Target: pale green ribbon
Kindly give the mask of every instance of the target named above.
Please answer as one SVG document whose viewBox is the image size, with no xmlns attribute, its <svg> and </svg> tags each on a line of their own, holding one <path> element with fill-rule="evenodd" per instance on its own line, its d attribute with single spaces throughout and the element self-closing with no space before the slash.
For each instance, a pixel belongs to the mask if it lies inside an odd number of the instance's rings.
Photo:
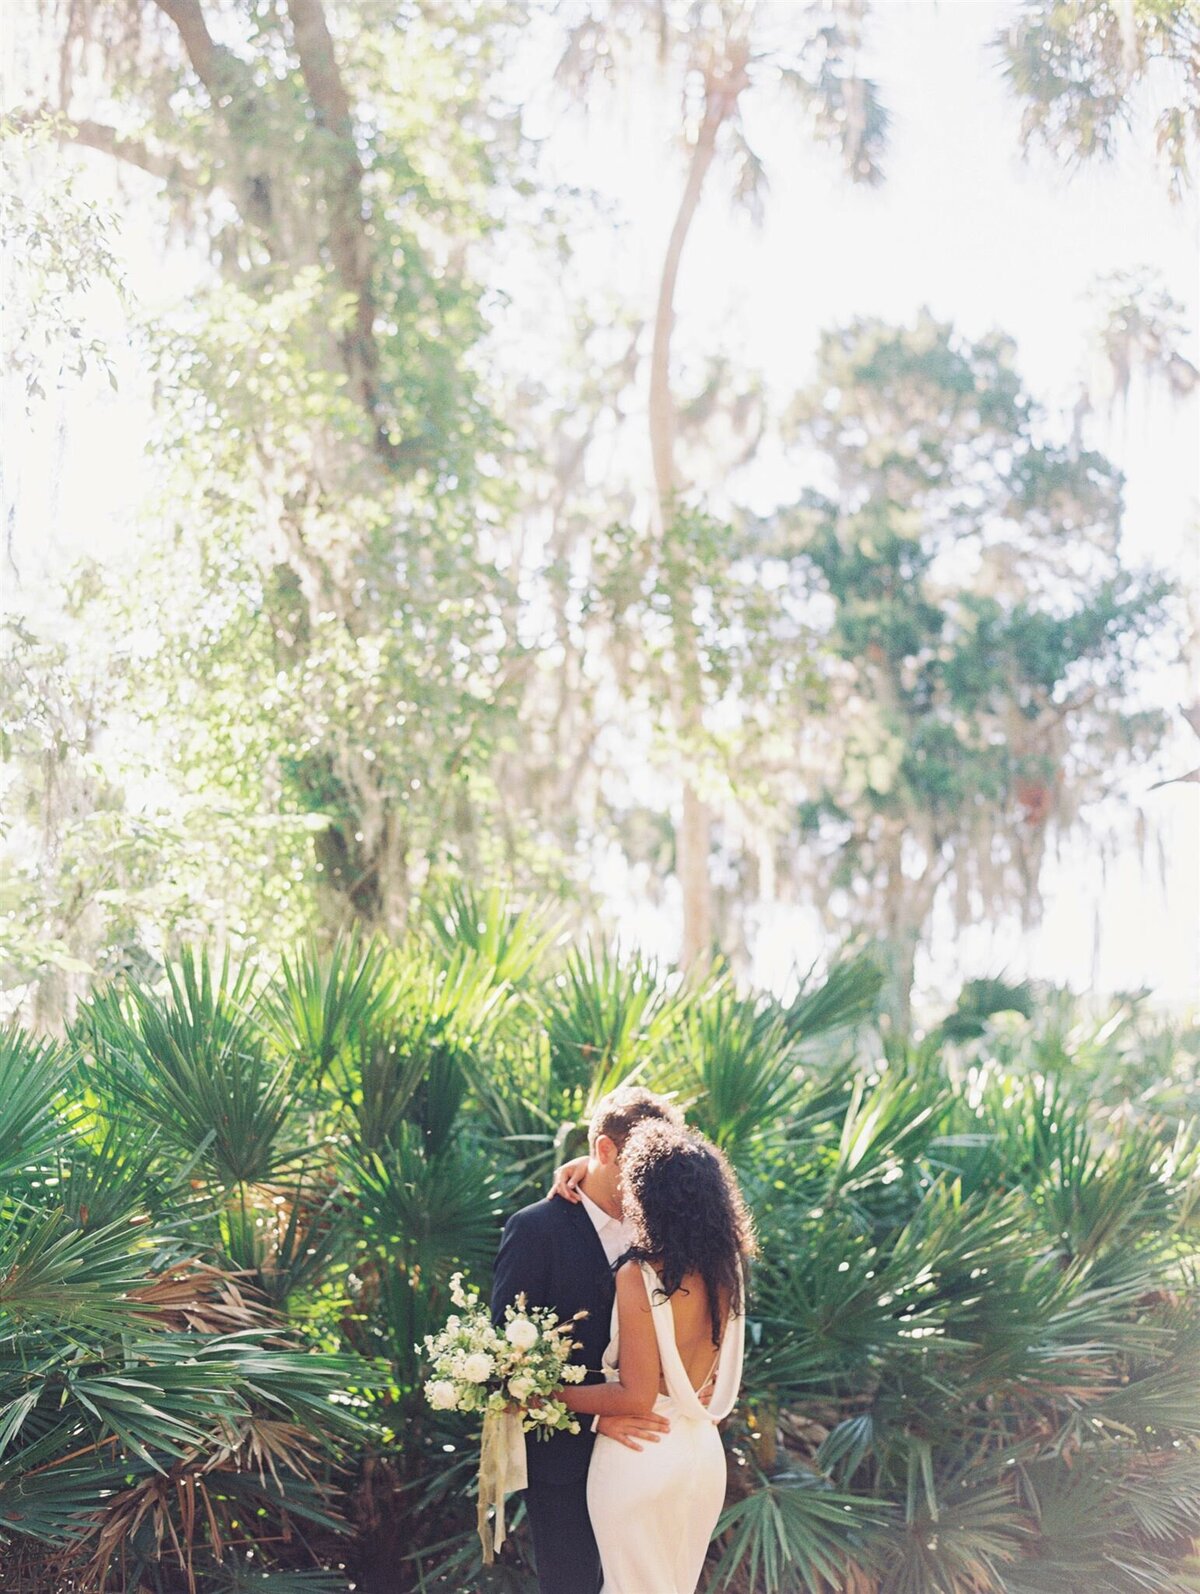
<svg viewBox="0 0 1200 1594">
<path fill-rule="evenodd" d="M 505 1516 L 505 1497 L 508 1493 L 525 1489 L 528 1483 L 525 1442 L 520 1416 L 514 1412 L 487 1412 L 483 1424 L 479 1472 L 477 1523 L 485 1565 L 492 1564 L 506 1537 Z M 495 1511 L 494 1523 L 489 1533 L 488 1517 L 490 1509 Z"/>
</svg>

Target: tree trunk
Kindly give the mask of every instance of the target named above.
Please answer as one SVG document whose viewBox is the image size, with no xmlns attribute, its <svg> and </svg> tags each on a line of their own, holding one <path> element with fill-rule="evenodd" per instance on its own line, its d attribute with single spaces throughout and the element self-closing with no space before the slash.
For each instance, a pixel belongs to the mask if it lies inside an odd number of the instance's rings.
<svg viewBox="0 0 1200 1594">
<path fill-rule="evenodd" d="M 661 277 L 653 331 L 649 400 L 649 426 L 659 537 L 666 535 L 675 511 L 675 405 L 670 383 L 670 361 L 674 316 L 674 298 L 683 250 L 714 155 L 719 128 L 733 111 L 745 76 L 741 68 L 727 80 L 706 85 L 705 114 L 693 148 L 687 178 L 670 236 Z M 710 862 L 712 816 L 691 776 L 684 772 L 681 819 L 676 836 L 676 871 L 682 892 L 683 926 L 680 962 L 685 968 L 710 949 L 714 934 Z M 685 748 L 697 742 L 702 728 L 701 679 L 692 619 L 693 593 L 686 589 L 672 594 L 676 681 L 672 695 L 677 734 Z"/>
<path fill-rule="evenodd" d="M 676 846 L 676 867 L 683 899 L 683 926 L 680 964 L 686 969 L 713 948 L 713 912 L 711 879 L 709 865 L 712 823 L 710 810 L 698 794 L 692 781 L 685 778 L 682 799 L 682 811 Z"/>
<path fill-rule="evenodd" d="M 294 230 L 279 237 L 281 213 L 292 206 L 307 214 L 308 228 L 353 304 L 351 323 L 340 338 L 340 357 L 353 395 L 369 420 L 375 454 L 389 470 L 401 468 L 407 456 L 402 444 L 392 438 L 387 423 L 375 322 L 376 311 L 372 279 L 371 218 L 363 187 L 364 171 L 356 140 L 352 109 L 330 33 L 323 0 L 287 0 L 292 37 L 320 141 L 307 186 L 286 196 L 273 192 L 265 174 L 241 169 L 264 115 L 264 103 L 250 67 L 211 33 L 202 0 L 154 0 L 154 4 L 175 25 L 190 63 L 209 96 L 215 117 L 225 133 L 228 159 L 235 178 L 233 196 L 245 225 L 256 230 L 272 254 L 286 259 L 295 253 Z M 93 125 L 92 144 L 102 139 L 111 152 L 139 164 L 136 144 L 116 139 L 115 131 Z"/>
<path fill-rule="evenodd" d="M 676 488 L 674 460 L 675 408 L 670 383 L 670 358 L 674 319 L 674 299 L 683 250 L 715 152 L 716 138 L 721 124 L 728 112 L 726 99 L 710 91 L 707 97 L 705 115 L 693 149 L 688 174 L 669 240 L 658 293 L 652 343 L 649 402 L 649 430 L 661 532 L 670 521 Z"/>
<path fill-rule="evenodd" d="M 923 941 L 939 888 L 945 877 L 947 865 L 936 837 L 928 841 L 928 860 L 921 874 L 915 878 L 905 874 L 902 865 L 902 852 L 905 830 L 897 826 L 892 837 L 891 857 L 885 868 L 886 878 L 884 920 L 893 984 L 892 1015 L 900 1036 L 909 1037 L 912 1026 L 912 999 L 916 957 Z"/>
<path fill-rule="evenodd" d="M 898 1031 L 903 1038 L 910 1036 L 912 1025 L 912 995 L 915 976 L 915 962 L 921 939 L 920 928 L 906 924 L 894 933 L 890 941 L 890 949 L 895 989 L 895 1017 Z"/>
</svg>

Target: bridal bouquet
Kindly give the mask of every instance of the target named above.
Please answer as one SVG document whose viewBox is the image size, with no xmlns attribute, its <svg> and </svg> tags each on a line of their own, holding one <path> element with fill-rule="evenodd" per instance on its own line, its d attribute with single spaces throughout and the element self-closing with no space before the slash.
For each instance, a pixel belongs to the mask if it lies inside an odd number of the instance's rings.
<svg viewBox="0 0 1200 1594">
<path fill-rule="evenodd" d="M 579 1432 L 579 1423 L 555 1393 L 563 1384 L 582 1382 L 586 1369 L 567 1360 L 577 1344 L 570 1338 L 571 1324 L 559 1322 L 552 1309 L 527 1306 L 524 1295 L 506 1309 L 504 1326 L 495 1325 L 475 1289 L 465 1289 L 458 1272 L 450 1279 L 451 1302 L 459 1309 L 437 1334 L 426 1336 L 423 1347 L 432 1375 L 423 1387 L 426 1400 L 433 1409 L 484 1414 L 479 1476 L 478 1523 L 485 1563 L 490 1563 L 505 1538 L 504 1501 L 506 1493 L 527 1487 L 524 1434 L 530 1432 L 542 1440 L 557 1431 Z M 495 1508 L 494 1532 L 488 1534 L 488 1513 Z"/>
</svg>

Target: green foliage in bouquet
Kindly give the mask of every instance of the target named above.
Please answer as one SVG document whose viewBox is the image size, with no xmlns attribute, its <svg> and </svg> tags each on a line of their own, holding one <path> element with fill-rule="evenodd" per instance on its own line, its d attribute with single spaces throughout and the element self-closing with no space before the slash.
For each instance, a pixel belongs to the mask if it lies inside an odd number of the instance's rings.
<svg viewBox="0 0 1200 1594">
<path fill-rule="evenodd" d="M 551 1397 L 565 1383 L 581 1383 L 587 1369 L 568 1361 L 575 1344 L 570 1338 L 571 1324 L 559 1322 L 551 1310 L 528 1303 L 523 1295 L 505 1309 L 504 1328 L 495 1325 L 477 1290 L 464 1288 L 460 1273 L 450 1280 L 450 1296 L 456 1310 L 438 1333 L 426 1336 L 423 1347 L 431 1375 L 424 1387 L 425 1398 L 434 1410 L 503 1413 L 507 1408 L 518 1407 L 523 1430 L 543 1440 L 556 1431 L 579 1432 L 579 1424 L 562 1401 Z"/>
</svg>

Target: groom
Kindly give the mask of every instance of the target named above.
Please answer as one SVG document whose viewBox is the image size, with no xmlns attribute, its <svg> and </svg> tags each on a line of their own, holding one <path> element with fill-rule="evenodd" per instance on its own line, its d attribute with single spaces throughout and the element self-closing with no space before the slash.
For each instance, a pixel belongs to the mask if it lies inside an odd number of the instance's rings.
<svg viewBox="0 0 1200 1594">
<path fill-rule="evenodd" d="M 571 1359 L 589 1368 L 587 1382 L 601 1381 L 600 1363 L 609 1339 L 615 1290 L 611 1266 L 632 1244 L 630 1229 L 622 1222 L 618 1159 L 634 1124 L 651 1116 L 682 1127 L 683 1114 L 663 1097 L 642 1088 L 626 1086 L 599 1100 L 590 1121 L 588 1167 L 577 1187 L 579 1202 L 547 1197 L 515 1213 L 505 1225 L 495 1265 L 491 1305 L 494 1318 L 501 1322 L 505 1309 L 523 1291 L 529 1306 L 552 1307 L 564 1321 L 582 1310 L 588 1314 L 573 1327 L 581 1347 Z M 652 1413 L 644 1417 L 602 1417 L 576 1435 L 561 1433 L 527 1443 L 528 1485 L 526 1503 L 532 1531 L 540 1594 L 598 1594 L 603 1575 L 587 1509 L 587 1473 L 596 1431 L 640 1449 L 639 1440 L 655 1440 L 668 1425 L 665 1419 Z"/>
</svg>

